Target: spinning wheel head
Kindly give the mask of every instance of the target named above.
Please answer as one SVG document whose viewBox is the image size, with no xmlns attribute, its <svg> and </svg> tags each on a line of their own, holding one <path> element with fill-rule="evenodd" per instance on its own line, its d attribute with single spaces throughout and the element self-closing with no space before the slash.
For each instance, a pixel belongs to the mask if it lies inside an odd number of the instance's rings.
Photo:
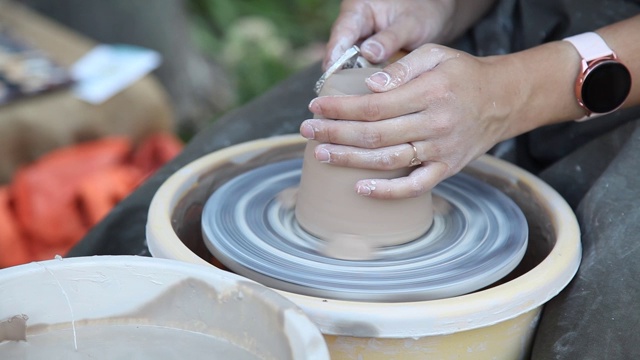
<svg viewBox="0 0 640 360">
<path fill-rule="evenodd" d="M 489 286 L 512 271 L 523 257 L 527 246 L 528 229 L 525 217 L 512 200 L 488 184 L 462 173 L 447 179 L 433 190 L 434 217 L 432 225 L 426 233 L 411 242 L 379 249 L 370 260 L 335 259 L 320 251 L 326 241 L 313 236 L 302 229 L 295 219 L 291 200 L 291 193 L 299 185 L 302 163 L 301 158 L 264 165 L 235 177 L 216 190 L 206 203 L 202 218 L 202 227 L 206 245 L 218 260 L 237 273 L 274 288 L 306 295 L 348 300 L 397 302 L 427 300 L 461 295 Z"/>
</svg>

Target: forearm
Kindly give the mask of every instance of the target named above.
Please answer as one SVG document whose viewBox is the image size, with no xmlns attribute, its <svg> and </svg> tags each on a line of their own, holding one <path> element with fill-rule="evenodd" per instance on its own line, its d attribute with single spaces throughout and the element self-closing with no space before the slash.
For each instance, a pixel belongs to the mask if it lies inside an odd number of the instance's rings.
<svg viewBox="0 0 640 360">
<path fill-rule="evenodd" d="M 610 47 L 617 55 L 622 63 L 626 65 L 631 73 L 632 81 L 632 85 L 630 94 L 623 106 L 623 108 L 640 105 L 640 41 L 637 40 L 640 33 L 640 14 L 624 21 L 611 25 L 595 31 L 600 34 Z"/>
<path fill-rule="evenodd" d="M 580 56 L 572 44 L 565 41 L 555 41 L 521 52 L 496 58 L 495 61 L 505 61 L 505 79 L 512 79 L 512 83 L 505 88 L 506 96 L 511 102 L 509 134 L 505 134 L 505 138 L 515 136 L 545 125 L 578 119 L 585 115 L 585 111 L 578 103 L 575 92 L 575 83 L 580 70 Z M 630 69 L 632 80 L 631 93 L 623 105 L 625 107 L 640 105 L 640 42 L 629 34 L 640 34 L 640 15 L 627 20 L 596 30 L 624 64 Z"/>
</svg>

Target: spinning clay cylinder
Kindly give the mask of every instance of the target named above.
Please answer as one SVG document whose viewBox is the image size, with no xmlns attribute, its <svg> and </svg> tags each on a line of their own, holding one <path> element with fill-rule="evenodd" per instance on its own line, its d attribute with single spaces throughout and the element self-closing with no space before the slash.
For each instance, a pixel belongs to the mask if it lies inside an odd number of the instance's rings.
<svg viewBox="0 0 640 360">
<path fill-rule="evenodd" d="M 320 162 L 314 158 L 314 151 L 319 142 L 314 140 L 309 140 L 305 148 L 301 180 L 296 202 L 295 215 L 298 222 L 303 229 L 325 241 L 326 247 L 320 250 L 327 256 L 349 259 L 365 259 L 374 257 L 376 248 L 401 244 L 415 239 L 427 231 L 433 220 L 433 212 L 430 192 L 414 198 L 391 200 L 381 200 L 358 195 L 355 189 L 356 182 L 363 179 L 389 179 L 407 176 L 414 169 L 410 167 L 393 170 L 373 170 L 342 167 Z M 355 68 L 341 70 L 327 79 L 320 93 L 321 96 L 334 95 L 360 95 L 370 93 L 363 79 L 380 69 L 373 68 Z"/>
</svg>

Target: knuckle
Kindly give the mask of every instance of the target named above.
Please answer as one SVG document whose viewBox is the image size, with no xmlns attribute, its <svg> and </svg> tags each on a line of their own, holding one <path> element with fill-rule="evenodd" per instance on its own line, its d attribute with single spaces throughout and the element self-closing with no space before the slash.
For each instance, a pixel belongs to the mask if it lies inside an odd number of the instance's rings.
<svg viewBox="0 0 640 360">
<path fill-rule="evenodd" d="M 452 86 L 452 81 L 450 77 L 446 73 L 442 72 L 432 72 L 430 76 L 431 88 L 434 93 L 443 96 L 451 92 Z"/>
<path fill-rule="evenodd" d="M 426 187 L 421 183 L 416 181 L 412 181 L 414 182 L 411 182 L 407 189 L 407 196 L 410 197 L 417 197 L 421 195 L 426 192 Z"/>
<path fill-rule="evenodd" d="M 330 126 L 325 129 L 322 133 L 324 135 L 322 140 L 325 140 L 326 142 L 335 144 L 340 143 L 340 132 L 339 130 L 335 128 Z"/>
<path fill-rule="evenodd" d="M 399 162 L 398 159 L 399 156 L 397 154 L 393 154 L 391 155 L 384 155 L 377 157 L 375 162 L 376 168 L 378 168 L 382 170 L 392 170 L 396 168 Z"/>
<path fill-rule="evenodd" d="M 388 44 L 401 44 L 403 39 L 402 38 L 396 31 L 387 31 L 385 32 L 382 40 Z"/>
<path fill-rule="evenodd" d="M 351 21 L 345 16 L 353 16 L 357 14 L 350 12 L 349 13 L 345 13 L 343 18 L 338 22 L 334 23 L 332 27 L 332 31 L 335 32 L 351 34 L 352 33 L 356 34 L 359 32 L 359 28 Z"/>
<path fill-rule="evenodd" d="M 431 145 L 429 151 L 430 149 L 430 159 L 438 159 L 436 160 L 442 159 L 444 152 L 442 145 L 438 142 L 433 141 Z"/>
<path fill-rule="evenodd" d="M 381 133 L 377 131 L 373 130 L 365 130 L 365 131 L 362 136 L 363 146 L 364 147 L 370 149 L 372 149 L 380 147 L 383 139 Z"/>
<path fill-rule="evenodd" d="M 330 163 L 335 164 L 342 166 L 350 167 L 354 165 L 354 161 L 352 160 L 350 156 L 340 151 L 330 151 Z"/>
<path fill-rule="evenodd" d="M 369 97 L 365 103 L 362 112 L 365 118 L 364 120 L 379 120 L 382 112 L 379 103 L 372 98 L 374 97 Z"/>
<path fill-rule="evenodd" d="M 410 77 L 411 71 L 410 72 L 411 67 L 406 58 L 403 58 L 391 64 L 385 68 L 385 71 L 389 73 L 391 77 L 393 82 L 400 83 L 404 81 Z"/>
<path fill-rule="evenodd" d="M 430 127 L 433 134 L 438 137 L 441 137 L 449 135 L 453 133 L 455 127 L 452 120 L 448 118 L 435 119 L 435 120 L 431 122 Z"/>
<path fill-rule="evenodd" d="M 322 117 L 329 119 L 333 119 L 337 118 L 338 114 L 338 110 L 336 108 L 335 104 L 332 104 L 331 101 L 333 99 L 322 99 L 326 101 L 317 101 L 318 106 L 322 115 Z"/>
</svg>

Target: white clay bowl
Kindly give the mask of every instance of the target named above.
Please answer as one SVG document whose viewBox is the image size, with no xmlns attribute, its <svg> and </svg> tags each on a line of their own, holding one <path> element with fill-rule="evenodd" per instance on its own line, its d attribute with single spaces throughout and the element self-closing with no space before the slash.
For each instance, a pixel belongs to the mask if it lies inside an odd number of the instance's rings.
<svg viewBox="0 0 640 360">
<path fill-rule="evenodd" d="M 323 333 L 333 360 L 346 359 L 424 359 L 427 354 L 435 358 L 478 359 L 519 359 L 527 356 L 543 305 L 561 291 L 575 275 L 581 259 L 580 231 L 574 214 L 564 199 L 548 185 L 533 175 L 509 163 L 490 156 L 483 156 L 463 170 L 499 188 L 514 200 L 523 210 L 529 224 L 529 249 L 519 268 L 501 284 L 466 295 L 438 300 L 387 303 L 332 300 L 276 290 L 302 308 Z M 172 226 L 172 217 L 177 206 L 189 192 L 199 188 L 209 188 L 208 179 L 222 169 L 267 161 L 269 152 L 288 151 L 293 148 L 301 154 L 306 140 L 297 135 L 286 135 L 235 145 L 199 158 L 173 174 L 158 190 L 151 203 L 147 226 L 147 242 L 153 256 L 200 264 L 210 264 L 184 244 Z"/>
<path fill-rule="evenodd" d="M 0 270 L 0 359 L 60 360 L 110 359 L 163 360 L 176 359 L 235 359 L 254 360 L 308 359 L 329 360 L 329 354 L 321 333 L 301 310 L 288 300 L 262 285 L 214 268 L 163 259 L 128 256 L 96 256 L 45 261 Z M 22 337 L 27 340 L 15 341 Z"/>
</svg>

